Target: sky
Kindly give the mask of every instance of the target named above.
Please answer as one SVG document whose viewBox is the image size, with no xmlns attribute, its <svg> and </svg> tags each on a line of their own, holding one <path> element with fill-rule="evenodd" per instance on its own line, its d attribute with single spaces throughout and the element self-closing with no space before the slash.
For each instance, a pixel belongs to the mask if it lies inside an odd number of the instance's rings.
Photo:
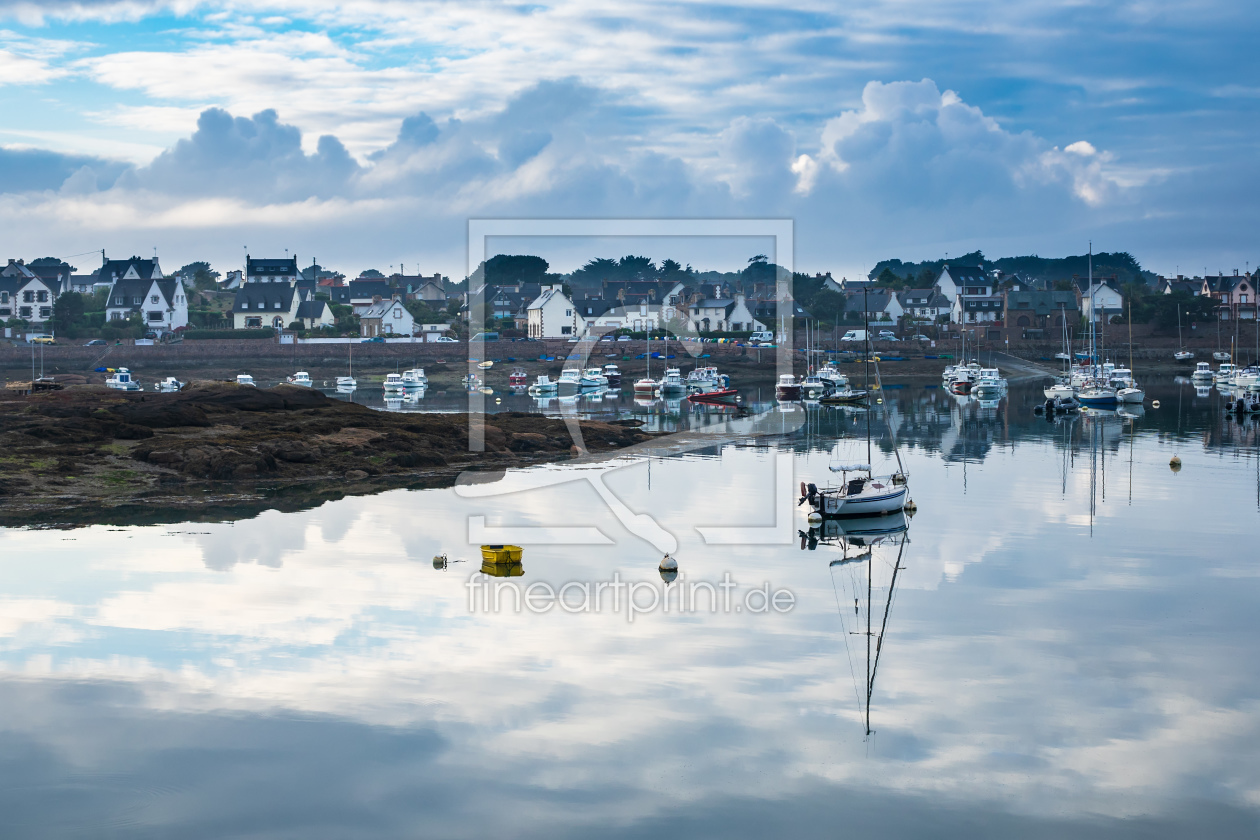
<svg viewBox="0 0 1260 840">
<path fill-rule="evenodd" d="M 159 254 L 166 270 L 199 258 L 227 271 L 252 256 L 296 255 L 351 273 L 370 268 L 466 275 L 469 218 L 792 218 L 795 268 L 853 277 L 883 258 L 924 259 L 981 249 L 990 257 L 1026 254 L 1057 256 L 1095 250 L 1128 251 L 1156 272 L 1196 274 L 1254 267 L 1260 179 L 1260 69 L 1249 57 L 1260 34 L 1260 7 L 1235 0 L 1091 2 L 1076 0 L 871 0 L 847 3 L 472 2 L 193 0 L 0 0 L 0 257 L 60 256 L 89 271 L 103 248 L 112 257 Z M 551 253 L 554 271 L 633 250 L 709 268 L 736 269 L 759 250 L 757 243 L 592 242 L 590 248 L 512 241 L 509 249 Z"/>
</svg>

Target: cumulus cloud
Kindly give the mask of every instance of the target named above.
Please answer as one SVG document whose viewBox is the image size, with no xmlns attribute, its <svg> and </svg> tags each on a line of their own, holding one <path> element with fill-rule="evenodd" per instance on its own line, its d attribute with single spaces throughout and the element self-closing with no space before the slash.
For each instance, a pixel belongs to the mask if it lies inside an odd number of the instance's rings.
<svg viewBox="0 0 1260 840">
<path fill-rule="evenodd" d="M 20 193 L 60 189 L 69 179 L 75 178 L 80 190 L 90 187 L 92 191 L 111 187 L 127 166 L 122 164 L 88 156 L 66 154 L 42 149 L 12 149 L 0 147 L 0 193 Z"/>
</svg>

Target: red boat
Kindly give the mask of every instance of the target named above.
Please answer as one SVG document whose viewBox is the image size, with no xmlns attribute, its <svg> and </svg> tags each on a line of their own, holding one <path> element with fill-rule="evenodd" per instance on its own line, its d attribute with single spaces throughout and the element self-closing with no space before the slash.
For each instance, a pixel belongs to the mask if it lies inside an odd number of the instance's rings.
<svg viewBox="0 0 1260 840">
<path fill-rule="evenodd" d="M 733 405 L 736 401 L 738 392 L 737 389 L 723 389 L 713 391 L 692 393 L 686 398 L 693 403 L 727 405 Z"/>
<path fill-rule="evenodd" d="M 525 370 L 517 368 L 510 373 L 508 381 L 510 387 L 515 388 L 528 386 L 528 376 Z"/>
</svg>

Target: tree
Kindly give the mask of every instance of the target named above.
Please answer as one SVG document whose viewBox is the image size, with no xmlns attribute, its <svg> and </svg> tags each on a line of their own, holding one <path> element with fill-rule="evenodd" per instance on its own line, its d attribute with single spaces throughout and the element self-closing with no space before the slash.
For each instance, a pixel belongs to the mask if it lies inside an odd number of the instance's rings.
<svg viewBox="0 0 1260 840">
<path fill-rule="evenodd" d="M 77 267 L 70 265 L 61 259 L 56 257 L 43 257 L 32 260 L 28 266 L 35 267 L 51 266 L 60 268 L 61 273 L 68 275 L 77 271 Z"/>
<path fill-rule="evenodd" d="M 66 292 L 57 297 L 53 305 L 53 320 L 55 327 L 65 332 L 70 330 L 83 319 L 86 311 L 86 301 L 84 295 L 74 292 Z"/>
<path fill-rule="evenodd" d="M 499 254 L 484 262 L 481 267 L 484 282 L 495 285 L 515 285 L 523 283 L 534 283 L 541 284 L 546 281 L 549 264 L 547 260 L 533 255 L 507 255 Z"/>
<path fill-rule="evenodd" d="M 220 273 L 211 269 L 210 264 L 204 261 L 195 261 L 181 267 L 178 273 L 187 278 L 191 278 L 193 287 L 200 290 L 208 290 L 217 289 L 217 283 Z"/>
<path fill-rule="evenodd" d="M 683 268 L 679 263 L 671 259 L 665 259 L 660 266 L 660 274 L 662 278 L 670 278 L 676 275 L 683 273 Z"/>
<path fill-rule="evenodd" d="M 370 268 L 361 272 L 359 278 L 378 279 L 384 279 L 385 275 L 378 270 Z"/>
</svg>

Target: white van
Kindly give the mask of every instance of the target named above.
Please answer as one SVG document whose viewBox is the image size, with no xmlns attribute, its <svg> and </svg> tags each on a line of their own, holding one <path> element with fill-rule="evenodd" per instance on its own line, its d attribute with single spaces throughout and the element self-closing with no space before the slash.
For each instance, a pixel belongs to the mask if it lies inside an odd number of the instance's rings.
<svg viewBox="0 0 1260 840">
<path fill-rule="evenodd" d="M 849 330 L 840 340 L 843 342 L 864 342 L 868 340 L 867 331 L 865 330 Z"/>
<path fill-rule="evenodd" d="M 751 342 L 764 343 L 774 343 L 774 333 L 771 331 L 758 331 L 752 333 L 749 339 Z"/>
</svg>

